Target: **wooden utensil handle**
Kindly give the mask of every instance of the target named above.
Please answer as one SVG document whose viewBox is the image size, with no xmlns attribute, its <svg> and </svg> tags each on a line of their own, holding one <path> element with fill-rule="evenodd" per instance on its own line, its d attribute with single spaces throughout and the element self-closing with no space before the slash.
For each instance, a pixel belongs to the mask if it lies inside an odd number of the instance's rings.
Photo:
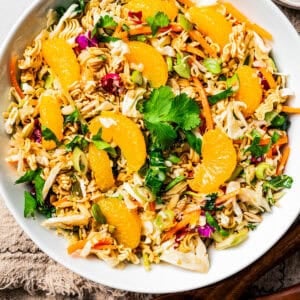
<svg viewBox="0 0 300 300">
<path fill-rule="evenodd" d="M 199 299 L 230 300 L 233 299 L 239 299 L 244 293 L 247 287 L 257 280 L 261 276 L 273 266 L 279 263 L 283 259 L 300 248 L 300 223 L 295 223 L 276 245 L 259 259 L 255 262 L 238 273 L 222 281 L 211 286 L 199 289 L 181 293 L 164 295 L 157 298 L 156 300 Z"/>
</svg>

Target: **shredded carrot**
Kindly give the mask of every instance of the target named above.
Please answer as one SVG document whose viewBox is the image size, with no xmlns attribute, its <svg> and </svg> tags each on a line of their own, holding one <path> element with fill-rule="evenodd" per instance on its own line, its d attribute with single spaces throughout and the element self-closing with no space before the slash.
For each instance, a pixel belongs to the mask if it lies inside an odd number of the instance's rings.
<svg viewBox="0 0 300 300">
<path fill-rule="evenodd" d="M 23 91 L 22 91 L 17 79 L 17 73 L 16 75 L 17 67 L 17 56 L 15 55 L 11 57 L 9 65 L 9 70 L 10 80 L 12 85 L 15 89 L 18 94 L 21 98 L 25 98 L 24 97 Z"/>
<path fill-rule="evenodd" d="M 112 238 L 111 237 L 108 237 L 104 238 L 99 241 L 94 245 L 93 246 L 92 248 L 95 249 L 100 250 L 108 246 L 113 246 L 113 242 L 114 242 Z"/>
<path fill-rule="evenodd" d="M 300 114 L 300 108 L 298 108 L 287 106 L 282 106 L 282 112 L 294 114 Z"/>
<path fill-rule="evenodd" d="M 241 189 L 236 189 L 238 190 L 235 190 L 227 194 L 225 194 L 217 198 L 215 204 L 216 202 L 216 206 L 217 205 L 221 204 L 225 202 L 231 198 L 232 198 L 239 194 L 240 190 Z"/>
<path fill-rule="evenodd" d="M 216 50 L 210 46 L 204 38 L 201 33 L 195 30 L 191 30 L 193 31 L 189 31 L 189 35 L 191 38 L 192 39 L 196 41 L 200 44 L 203 49 L 207 51 L 207 53 L 213 57 L 217 57 Z"/>
<path fill-rule="evenodd" d="M 181 221 L 180 221 L 163 235 L 162 240 L 163 241 L 169 240 L 170 239 L 180 230 L 186 227 L 187 225 L 196 223 L 200 215 L 200 210 L 197 210 L 193 211 L 184 215 Z"/>
<path fill-rule="evenodd" d="M 156 204 L 155 201 L 151 201 L 150 203 L 149 201 L 149 210 L 151 211 L 155 211 Z"/>
<path fill-rule="evenodd" d="M 67 250 L 68 254 L 71 254 L 80 249 L 84 248 L 85 244 L 87 243 L 87 239 L 83 239 L 85 240 L 80 240 L 74 243 L 69 246 L 68 246 Z"/>
<path fill-rule="evenodd" d="M 262 74 L 265 79 L 268 83 L 271 89 L 275 89 L 276 87 L 276 83 L 273 77 L 272 73 L 271 73 L 265 68 L 259 68 L 259 70 Z"/>
<path fill-rule="evenodd" d="M 198 78 L 194 77 L 193 76 L 193 80 L 197 89 L 199 93 L 203 109 L 203 114 L 206 122 L 206 126 L 208 130 L 212 129 L 214 128 L 213 121 L 210 108 L 206 94 L 204 89 L 201 83 Z"/>
<path fill-rule="evenodd" d="M 194 54 L 203 58 L 205 58 L 205 55 L 203 51 L 197 48 L 193 47 L 189 45 L 186 45 L 186 46 L 183 50 L 190 53 Z"/>
<path fill-rule="evenodd" d="M 272 35 L 266 30 L 260 26 L 256 24 L 251 22 L 248 18 L 235 7 L 230 3 L 226 2 L 224 3 L 223 3 L 226 8 L 227 12 L 233 16 L 238 22 L 242 23 L 246 23 L 246 26 L 251 29 L 258 33 L 258 34 L 264 38 L 271 40 L 273 39 Z"/>
<path fill-rule="evenodd" d="M 283 135 L 285 136 L 280 137 L 276 143 L 275 142 L 273 146 L 278 146 L 283 145 L 288 143 L 288 139 L 287 135 Z M 268 138 L 260 140 L 260 143 L 258 144 L 263 145 L 267 145 L 269 144 L 271 140 L 270 138 Z"/>
<path fill-rule="evenodd" d="M 72 206 L 73 203 L 64 198 L 61 199 L 52 203 L 53 206 L 58 207 L 67 207 Z"/>
<path fill-rule="evenodd" d="M 282 155 L 277 168 L 276 173 L 278 175 L 282 174 L 282 172 L 283 172 L 289 156 L 290 152 L 290 148 L 288 145 L 284 147 L 282 151 Z"/>
</svg>

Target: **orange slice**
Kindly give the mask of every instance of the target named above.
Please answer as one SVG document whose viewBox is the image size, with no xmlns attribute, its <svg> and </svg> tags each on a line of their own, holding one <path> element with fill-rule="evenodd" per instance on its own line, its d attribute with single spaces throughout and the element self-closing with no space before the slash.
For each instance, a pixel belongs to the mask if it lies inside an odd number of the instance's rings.
<svg viewBox="0 0 300 300">
<path fill-rule="evenodd" d="M 67 91 L 70 85 L 74 83 L 75 81 L 79 81 L 80 77 L 80 66 L 78 62 L 75 54 L 72 48 L 64 39 L 60 38 L 55 38 L 46 40 L 42 44 L 42 53 L 44 58 L 46 62 L 54 73 L 58 78 L 63 89 Z"/>
<path fill-rule="evenodd" d="M 144 165 L 146 158 L 146 146 L 144 137 L 142 132 L 139 128 L 135 122 L 119 113 L 109 112 L 102 112 L 100 116 L 96 117 L 91 121 L 89 125 L 89 129 L 94 136 L 98 132 L 99 128 L 102 128 L 102 139 L 109 143 L 113 142 L 120 147 L 122 153 L 127 161 L 128 168 L 132 171 L 137 171 Z"/>
<path fill-rule="evenodd" d="M 58 141 L 61 141 L 63 138 L 63 122 L 64 120 L 61 111 L 60 107 L 60 103 L 57 98 L 51 95 L 44 95 L 46 94 L 40 96 L 39 105 L 40 121 L 41 125 L 51 130 L 55 135 Z M 48 150 L 54 149 L 57 146 L 54 140 L 45 140 L 43 137 L 42 142 L 43 147 Z"/>
<path fill-rule="evenodd" d="M 253 114 L 259 105 L 262 99 L 262 95 L 263 91 L 256 69 L 254 69 L 246 65 L 238 67 L 237 72 L 239 79 L 240 84 L 239 89 L 236 95 L 236 99 L 245 103 L 247 107 L 244 111 L 245 116 L 249 116 Z"/>
<path fill-rule="evenodd" d="M 229 35 L 232 31 L 232 26 L 230 22 L 226 20 L 225 16 L 224 16 L 216 10 L 218 6 L 208 6 L 198 7 L 194 6 L 188 9 L 187 14 L 188 19 L 197 26 L 198 30 L 203 34 L 211 38 L 213 42 L 217 43 L 223 48 L 229 41 Z"/>
<path fill-rule="evenodd" d="M 231 175 L 236 166 L 237 160 L 237 155 L 232 140 L 224 133 L 219 129 L 208 130 L 203 136 L 202 145 L 202 154 L 203 158 L 202 163 L 197 166 L 194 177 L 193 179 L 189 181 L 189 185 L 192 190 L 203 193 L 209 193 L 216 192 L 221 184 L 223 184 Z"/>
<path fill-rule="evenodd" d="M 149 80 L 152 86 L 156 88 L 166 84 L 168 77 L 168 68 L 166 63 L 162 55 L 152 46 L 142 42 L 135 41 L 128 42 L 129 52 L 126 56 L 129 62 L 138 65 L 143 64 L 143 70 L 142 72 L 143 76 Z"/>
<path fill-rule="evenodd" d="M 114 179 L 112 171 L 111 162 L 108 155 L 106 151 L 97 149 L 95 145 L 91 143 L 89 146 L 88 158 L 89 164 L 90 167 L 93 172 L 95 179 L 97 185 L 101 191 L 106 191 L 109 189 L 114 186 Z"/>
<path fill-rule="evenodd" d="M 139 245 L 141 234 L 141 220 L 139 216 L 135 210 L 129 210 L 126 206 L 123 200 L 116 198 L 106 198 L 99 201 L 98 204 L 102 212 L 105 217 L 108 224 L 115 226 L 114 235 L 119 244 L 123 244 L 126 248 L 127 247 L 134 249 Z"/>
<path fill-rule="evenodd" d="M 142 11 L 142 20 L 144 21 L 149 17 L 153 16 L 158 12 L 162 12 L 166 14 L 172 22 L 174 20 L 178 13 L 178 9 L 176 5 L 176 1 L 174 0 L 130 0 L 124 7 L 124 15 L 127 16 L 126 11 L 129 12 L 127 11 L 137 12 Z"/>
</svg>

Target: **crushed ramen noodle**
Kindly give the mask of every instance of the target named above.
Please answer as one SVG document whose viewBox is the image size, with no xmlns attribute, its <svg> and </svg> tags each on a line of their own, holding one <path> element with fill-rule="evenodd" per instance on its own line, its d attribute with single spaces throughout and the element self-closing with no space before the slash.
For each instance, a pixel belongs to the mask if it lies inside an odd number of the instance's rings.
<svg viewBox="0 0 300 300">
<path fill-rule="evenodd" d="M 19 175 L 16 183 L 27 184 L 24 195 L 24 217 L 44 214 L 43 226 L 54 229 L 68 240 L 67 250 L 69 254 L 84 257 L 94 255 L 114 267 L 129 264 L 142 264 L 147 270 L 154 264 L 165 262 L 194 271 L 205 272 L 209 270 L 208 246 L 219 250 L 236 246 L 247 239 L 249 231 L 254 229 L 282 196 L 284 188 L 290 188 L 293 180 L 283 172 L 289 153 L 287 130 L 289 125 L 288 113 L 298 111 L 285 104 L 292 92 L 286 85 L 286 75 L 279 72 L 271 55 L 272 35 L 259 25 L 253 23 L 229 2 L 192 0 L 76 0 L 68 7 L 57 7 L 49 10 L 45 27 L 24 50 L 22 57 L 12 56 L 10 66 L 10 104 L 3 114 L 5 129 L 10 138 L 6 161 L 14 165 Z"/>
</svg>

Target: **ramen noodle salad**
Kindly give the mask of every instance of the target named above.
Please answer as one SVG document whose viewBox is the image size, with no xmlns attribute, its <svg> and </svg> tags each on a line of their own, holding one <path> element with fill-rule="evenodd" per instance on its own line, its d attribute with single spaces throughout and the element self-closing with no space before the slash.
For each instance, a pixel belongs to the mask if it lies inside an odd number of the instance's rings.
<svg viewBox="0 0 300 300">
<path fill-rule="evenodd" d="M 298 113 L 299 109 L 287 106 L 286 102 L 293 93 L 286 85 L 287 76 L 278 70 L 271 51 L 272 35 L 259 25 L 252 22 L 229 2 L 202 0 L 87 0 L 74 1 L 67 7 L 58 7 L 48 10 L 46 26 L 26 48 L 20 57 L 12 56 L 10 64 L 10 104 L 3 114 L 5 130 L 10 137 L 9 150 L 6 161 L 14 166 L 19 174 L 16 183 L 25 183 L 27 187 L 24 193 L 24 216 L 45 215 L 43 226 L 53 229 L 68 240 L 67 250 L 70 255 L 85 257 L 95 255 L 113 267 L 141 263 L 147 270 L 154 264 L 165 262 L 194 271 L 205 272 L 209 270 L 208 246 L 221 250 L 241 244 L 263 219 L 263 214 L 270 211 L 293 181 L 291 177 L 283 173 L 289 154 L 287 130 L 289 125 L 288 113 Z"/>
</svg>

